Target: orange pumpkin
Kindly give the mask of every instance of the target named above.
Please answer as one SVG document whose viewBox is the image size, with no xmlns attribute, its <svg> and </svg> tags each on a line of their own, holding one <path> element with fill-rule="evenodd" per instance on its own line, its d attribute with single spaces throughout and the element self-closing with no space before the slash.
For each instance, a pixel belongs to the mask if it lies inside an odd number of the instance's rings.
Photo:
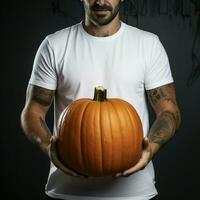
<svg viewBox="0 0 200 200">
<path fill-rule="evenodd" d="M 96 87 L 95 89 L 94 100 L 85 98 L 74 101 L 62 112 L 59 122 L 58 129 L 58 142 L 57 147 L 59 156 L 64 165 L 83 175 L 92 176 L 102 176 L 113 175 L 119 172 L 121 172 L 135 165 L 141 157 L 142 148 L 143 132 L 141 121 L 136 111 L 132 105 L 121 99 L 106 99 L 106 90 L 102 87 Z"/>
</svg>

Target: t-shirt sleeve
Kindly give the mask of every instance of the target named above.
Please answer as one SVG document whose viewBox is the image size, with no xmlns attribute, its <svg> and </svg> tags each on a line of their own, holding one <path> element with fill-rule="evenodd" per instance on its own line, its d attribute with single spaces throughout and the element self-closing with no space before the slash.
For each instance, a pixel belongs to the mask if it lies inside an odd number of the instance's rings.
<svg viewBox="0 0 200 200">
<path fill-rule="evenodd" d="M 150 51 L 149 56 L 148 62 L 149 61 L 146 67 L 145 74 L 145 89 L 148 90 L 173 82 L 173 79 L 171 71 L 168 57 L 166 52 L 158 37 L 156 37 L 156 38 L 151 49 L 151 53 Z"/>
<path fill-rule="evenodd" d="M 31 75 L 29 82 L 29 84 L 31 84 L 46 88 L 51 90 L 55 90 L 57 86 L 56 63 L 55 65 L 54 53 L 49 43 L 48 38 L 45 38 L 38 49 L 34 60 L 33 67 Z"/>
</svg>

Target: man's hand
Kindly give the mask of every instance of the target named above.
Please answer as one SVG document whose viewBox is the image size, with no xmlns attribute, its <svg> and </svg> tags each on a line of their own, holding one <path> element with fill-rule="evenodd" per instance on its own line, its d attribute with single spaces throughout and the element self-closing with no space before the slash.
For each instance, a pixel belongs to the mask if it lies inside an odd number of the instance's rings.
<svg viewBox="0 0 200 200">
<path fill-rule="evenodd" d="M 139 161 L 138 162 L 137 164 L 132 167 L 128 169 L 121 173 L 118 173 L 114 176 L 118 177 L 121 176 L 125 176 L 125 177 L 129 176 L 134 173 L 145 168 L 147 164 L 151 161 L 154 154 L 150 143 L 148 138 L 144 138 L 143 141 L 143 146 L 142 155 Z"/>
<path fill-rule="evenodd" d="M 162 146 L 164 146 L 174 135 L 176 131 L 179 127 L 181 122 L 181 117 L 179 109 L 176 101 L 176 97 L 174 84 L 168 84 L 160 87 L 149 90 L 147 92 L 148 97 L 151 105 L 156 114 L 156 118 L 150 129 L 149 133 L 148 134 L 148 139 L 146 138 L 144 139 L 143 144 L 143 150 L 141 158 L 137 164 L 131 168 L 121 173 L 119 173 L 115 176 L 128 176 L 144 168 L 152 159 Z"/>
<path fill-rule="evenodd" d="M 52 136 L 51 141 L 50 145 L 49 143 L 48 151 L 49 157 L 50 159 L 56 167 L 65 173 L 65 174 L 77 177 L 82 177 L 87 178 L 87 176 L 84 176 L 66 167 L 59 159 L 57 152 L 57 147 L 56 149 L 57 142 L 57 138 L 56 136 Z"/>
</svg>

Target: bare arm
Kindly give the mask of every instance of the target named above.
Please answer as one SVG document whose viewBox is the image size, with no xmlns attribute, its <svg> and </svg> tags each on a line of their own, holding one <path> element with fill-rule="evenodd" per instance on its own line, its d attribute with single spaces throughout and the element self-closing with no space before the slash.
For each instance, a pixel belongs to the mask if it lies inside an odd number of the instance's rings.
<svg viewBox="0 0 200 200">
<path fill-rule="evenodd" d="M 45 119 L 47 113 L 52 103 L 54 96 L 55 91 L 32 85 L 29 85 L 27 90 L 26 103 L 21 115 L 21 122 L 22 128 L 25 134 L 30 141 L 35 144 L 47 155 L 48 155 L 48 149 L 50 142 L 51 137 L 51 133 L 46 124 Z"/>
<path fill-rule="evenodd" d="M 45 153 L 58 169 L 62 170 L 65 173 L 69 175 L 76 176 L 82 176 L 77 174 L 77 173 L 63 165 L 59 159 L 57 152 L 56 143 L 57 145 L 57 139 L 53 137 L 45 121 L 45 118 L 48 111 L 52 103 L 54 97 L 55 91 L 47 89 L 32 85 L 29 85 L 27 92 L 26 103 L 21 115 L 21 122 L 22 128 L 25 134 L 30 141 L 37 146 Z"/>
<path fill-rule="evenodd" d="M 150 130 L 148 135 L 149 141 L 152 147 L 153 156 L 164 144 L 165 144 L 173 137 L 176 131 L 179 127 L 181 122 L 181 118 L 179 109 L 177 104 L 175 90 L 174 84 L 168 84 L 163 86 L 147 91 L 147 94 L 150 102 L 156 114 L 156 119 L 153 124 Z"/>
<path fill-rule="evenodd" d="M 148 138 L 144 138 L 144 145 L 141 159 L 139 161 L 136 165 L 127 170 L 122 173 L 117 174 L 116 176 L 128 176 L 140 170 L 145 168 L 145 167 L 152 159 L 162 146 L 168 142 L 174 135 L 179 126 L 180 126 L 181 120 L 180 112 L 177 104 L 176 99 L 175 89 L 173 84 L 169 84 L 150 90 L 147 91 L 148 98 L 156 114 L 156 118 L 152 126 L 149 131 Z"/>
</svg>

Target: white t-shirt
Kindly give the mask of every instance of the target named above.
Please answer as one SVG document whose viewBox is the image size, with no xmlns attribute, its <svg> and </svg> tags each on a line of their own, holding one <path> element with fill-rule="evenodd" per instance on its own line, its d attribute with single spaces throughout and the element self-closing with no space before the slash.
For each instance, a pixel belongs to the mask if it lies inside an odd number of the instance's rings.
<svg viewBox="0 0 200 200">
<path fill-rule="evenodd" d="M 49 89 L 56 90 L 55 103 L 55 115 L 54 134 L 56 134 L 57 121 L 61 113 L 66 106 L 73 101 L 80 98 L 93 98 L 94 90 L 94 86 L 104 86 L 107 90 L 107 98 L 121 98 L 127 101 L 133 105 L 137 111 L 143 124 L 144 136 L 147 135 L 149 127 L 149 119 L 145 91 L 173 82 L 168 58 L 164 48 L 156 35 L 133 27 L 121 22 L 121 28 L 114 34 L 107 37 L 96 37 L 89 34 L 85 31 L 81 23 L 75 25 L 59 31 L 46 37 L 40 46 L 35 58 L 32 74 L 29 83 Z M 103 177 L 99 178 L 91 177 L 87 179 L 73 177 L 66 175 L 59 170 L 51 163 L 50 171 L 46 187 L 46 193 L 50 196 L 56 198 L 74 200 L 144 200 L 149 199 L 158 194 L 154 185 L 154 169 L 151 161 L 146 168 L 128 177 L 121 177 L 117 178 L 109 177 Z"/>
</svg>

